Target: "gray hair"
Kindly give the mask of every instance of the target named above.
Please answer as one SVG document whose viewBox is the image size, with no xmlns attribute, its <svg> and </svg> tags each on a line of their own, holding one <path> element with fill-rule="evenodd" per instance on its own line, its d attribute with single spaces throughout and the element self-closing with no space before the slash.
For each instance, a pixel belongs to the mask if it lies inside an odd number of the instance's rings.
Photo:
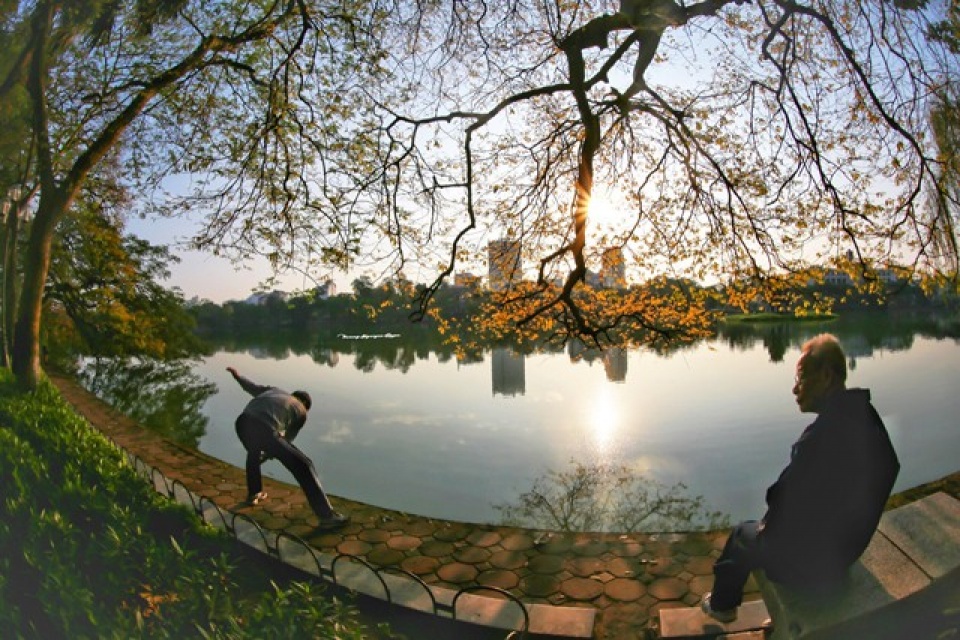
<svg viewBox="0 0 960 640">
<path fill-rule="evenodd" d="M 802 353 L 811 367 L 817 370 L 824 370 L 830 372 L 838 382 L 845 383 L 847 374 L 846 357 L 837 337 L 828 333 L 822 333 L 806 341 L 801 348 Z"/>
</svg>

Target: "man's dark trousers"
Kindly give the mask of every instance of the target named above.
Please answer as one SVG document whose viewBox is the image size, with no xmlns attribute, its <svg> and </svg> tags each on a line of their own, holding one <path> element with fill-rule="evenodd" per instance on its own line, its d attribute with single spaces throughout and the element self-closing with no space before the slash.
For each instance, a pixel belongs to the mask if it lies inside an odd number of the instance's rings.
<svg viewBox="0 0 960 640">
<path fill-rule="evenodd" d="M 236 421 L 236 433 L 247 451 L 246 464 L 246 478 L 249 495 L 254 496 L 262 490 L 261 453 L 277 460 L 291 472 L 305 493 L 308 502 L 316 514 L 323 519 L 331 517 L 334 512 L 324 492 L 312 461 L 305 454 L 274 431 L 269 425 L 262 423 L 247 415 L 241 414 Z"/>
<path fill-rule="evenodd" d="M 742 604 L 744 587 L 752 571 L 763 566 L 762 542 L 759 535 L 761 529 L 759 521 L 744 521 L 734 527 L 720 556 L 714 564 L 714 584 L 710 602 L 712 609 L 722 611 L 732 609 Z"/>
</svg>

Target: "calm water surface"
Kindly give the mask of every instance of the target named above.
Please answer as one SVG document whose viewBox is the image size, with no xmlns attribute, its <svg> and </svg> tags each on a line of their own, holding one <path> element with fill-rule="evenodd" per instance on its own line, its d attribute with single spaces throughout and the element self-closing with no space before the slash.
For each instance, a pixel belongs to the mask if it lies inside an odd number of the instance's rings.
<svg viewBox="0 0 960 640">
<path fill-rule="evenodd" d="M 512 502 L 546 471 L 569 469 L 572 462 L 621 464 L 667 485 L 683 481 L 691 494 L 703 496 L 706 506 L 735 520 L 762 515 L 764 492 L 786 463 L 789 447 L 813 416 L 798 413 L 791 391 L 795 363 L 803 340 L 827 328 L 840 336 L 849 354 L 848 386 L 870 388 L 900 457 L 902 468 L 895 490 L 909 488 L 960 468 L 960 341 L 923 332 L 846 326 L 842 322 L 829 325 L 782 325 L 727 331 L 717 338 L 664 356 L 647 351 L 541 353 L 521 356 L 507 349 L 491 350 L 469 363 L 404 345 L 403 338 L 380 341 L 373 355 L 360 339 L 313 345 L 310 354 L 269 355 L 252 350 L 222 350 L 196 364 L 194 372 L 214 383 L 218 389 L 200 408 L 208 423 L 198 445 L 202 451 L 242 467 L 245 454 L 234 433 L 233 422 L 248 398 L 225 370 L 230 365 L 257 382 L 310 391 L 315 402 L 307 424 L 296 442 L 317 464 L 325 489 L 335 495 L 427 516 L 475 522 L 499 522 L 500 515 L 493 505 Z M 293 481 L 277 462 L 264 465 L 265 474 Z"/>
</svg>

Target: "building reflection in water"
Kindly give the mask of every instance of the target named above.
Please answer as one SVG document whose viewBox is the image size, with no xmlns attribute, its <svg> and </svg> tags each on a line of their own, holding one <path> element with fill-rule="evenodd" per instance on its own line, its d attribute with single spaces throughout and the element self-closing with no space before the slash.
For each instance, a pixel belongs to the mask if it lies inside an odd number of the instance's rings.
<svg viewBox="0 0 960 640">
<path fill-rule="evenodd" d="M 626 349 L 619 347 L 607 347 L 603 349 L 588 347 L 579 341 L 570 341 L 567 345 L 567 351 L 569 358 L 572 363 L 583 361 L 591 364 L 598 359 L 602 361 L 608 381 L 617 383 L 626 381 L 628 354 Z"/>
<path fill-rule="evenodd" d="M 492 360 L 492 394 L 508 396 L 525 395 L 525 359 L 523 355 L 519 354 L 508 348 L 496 347 L 491 350 Z"/>
<path fill-rule="evenodd" d="M 603 361 L 607 379 L 611 382 L 623 382 L 626 380 L 628 361 L 626 349 L 618 347 L 611 347 L 604 350 Z"/>
</svg>

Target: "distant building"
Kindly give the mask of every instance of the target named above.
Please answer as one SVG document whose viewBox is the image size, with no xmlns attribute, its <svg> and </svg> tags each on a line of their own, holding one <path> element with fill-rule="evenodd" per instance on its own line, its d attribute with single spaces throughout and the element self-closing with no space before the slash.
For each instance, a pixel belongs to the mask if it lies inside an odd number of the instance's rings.
<svg viewBox="0 0 960 640">
<path fill-rule="evenodd" d="M 829 286 L 852 286 L 863 281 L 863 277 L 858 277 L 856 280 L 846 272 L 831 268 L 825 271 L 823 284 Z M 897 284 L 903 280 L 898 274 L 895 269 L 885 268 L 875 269 L 871 276 L 886 284 L 891 285 Z"/>
<path fill-rule="evenodd" d="M 244 302 L 247 304 L 261 306 L 272 302 L 276 303 L 277 302 L 285 303 L 290 298 L 290 294 L 283 291 L 276 290 L 269 292 L 261 292 L 255 293 L 248 297 Z"/>
<path fill-rule="evenodd" d="M 626 287 L 626 277 L 625 262 L 622 249 L 619 247 L 611 247 L 604 252 L 601 259 L 601 269 L 600 274 L 602 285 L 607 288 L 617 288 L 621 289 Z"/>
<path fill-rule="evenodd" d="M 584 275 L 584 281 L 586 285 L 594 289 L 598 289 L 603 287 L 603 278 L 600 274 L 588 269 Z"/>
<path fill-rule="evenodd" d="M 480 280 L 480 276 L 466 272 L 454 274 L 454 282 L 455 286 L 471 289 L 476 288 L 479 284 Z"/>
<path fill-rule="evenodd" d="M 488 243 L 488 283 L 491 290 L 500 291 L 507 289 L 510 285 L 520 282 L 522 275 L 521 246 L 520 241 L 509 239 L 502 239 Z"/>
<path fill-rule="evenodd" d="M 855 283 L 848 273 L 834 269 L 828 269 L 824 275 L 824 284 L 830 286 L 851 286 Z"/>
<path fill-rule="evenodd" d="M 326 281 L 314 288 L 313 292 L 315 297 L 318 299 L 325 300 L 337 294 L 337 286 L 333 281 L 328 279 Z"/>
</svg>

